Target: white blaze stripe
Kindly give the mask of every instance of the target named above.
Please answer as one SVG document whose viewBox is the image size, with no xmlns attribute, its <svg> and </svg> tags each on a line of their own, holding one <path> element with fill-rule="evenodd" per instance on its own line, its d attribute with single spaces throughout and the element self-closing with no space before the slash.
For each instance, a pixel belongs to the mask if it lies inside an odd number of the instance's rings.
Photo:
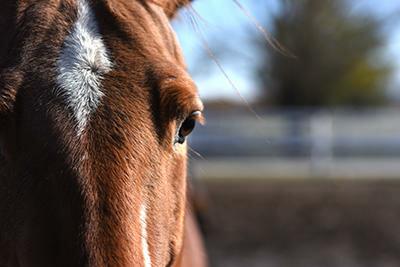
<svg viewBox="0 0 400 267">
<path fill-rule="evenodd" d="M 146 223 L 147 217 L 147 208 L 146 206 L 142 204 L 141 206 L 140 213 L 141 237 L 141 242 L 142 250 L 144 261 L 144 266 L 147 267 L 151 267 L 151 260 L 148 243 L 147 226 L 147 221 Z"/>
<path fill-rule="evenodd" d="M 112 65 L 109 59 L 107 50 L 102 40 L 93 11 L 86 0 L 77 0 L 77 9 L 78 7 L 77 19 L 71 30 L 70 35 L 66 37 L 58 62 L 58 70 L 56 94 L 64 98 L 68 107 L 71 109 L 76 120 L 78 136 L 84 129 L 91 113 L 97 108 L 103 95 L 100 89 L 100 85 L 103 75 L 111 69 Z"/>
</svg>

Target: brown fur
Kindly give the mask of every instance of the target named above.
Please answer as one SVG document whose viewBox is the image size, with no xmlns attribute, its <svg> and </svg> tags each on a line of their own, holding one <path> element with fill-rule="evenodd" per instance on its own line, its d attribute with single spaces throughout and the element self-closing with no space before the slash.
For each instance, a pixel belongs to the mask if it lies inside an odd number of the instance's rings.
<svg viewBox="0 0 400 267">
<path fill-rule="evenodd" d="M 148 203 L 148 242 L 153 266 L 190 266 L 177 262 L 186 253 L 201 253 L 202 246 L 189 212 L 185 228 L 186 192 L 186 155 L 178 152 L 172 141 L 180 121 L 194 111 L 203 109 L 195 87 L 185 69 L 181 53 L 169 24 L 168 17 L 173 17 L 179 7 L 188 1 L 102 0 L 91 0 L 104 41 L 110 52 L 114 67 L 104 78 L 102 85 L 104 95 L 100 106 L 90 118 L 89 124 L 79 139 L 74 132 L 74 121 L 62 97 L 54 95 L 57 59 L 65 38 L 76 18 L 76 0 L 3 0 L 0 12 L 0 138 L 3 152 L 0 158 L 0 266 L 142 266 L 144 261 L 141 251 L 139 212 L 141 203 Z M 187 238 L 194 240 L 183 250 L 185 231 Z"/>
<path fill-rule="evenodd" d="M 189 4 L 193 0 L 151 0 L 152 2 L 157 4 L 163 7 L 164 11 L 169 18 L 174 17 L 174 16 L 177 12 L 177 10 L 184 6 Z"/>
</svg>

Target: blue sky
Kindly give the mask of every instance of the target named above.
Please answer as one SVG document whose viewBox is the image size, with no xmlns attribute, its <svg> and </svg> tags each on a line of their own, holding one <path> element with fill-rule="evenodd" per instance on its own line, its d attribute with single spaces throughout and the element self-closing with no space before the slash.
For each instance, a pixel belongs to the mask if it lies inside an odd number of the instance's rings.
<svg viewBox="0 0 400 267">
<path fill-rule="evenodd" d="M 211 46 L 216 40 L 220 42 L 237 42 L 241 44 L 239 49 L 235 51 L 236 57 L 226 58 L 221 59 L 221 63 L 229 76 L 245 98 L 251 101 L 258 96 L 256 80 L 254 76 L 254 71 L 259 63 L 257 50 L 249 39 L 250 34 L 259 34 L 251 22 L 238 7 L 234 4 L 233 0 L 196 0 L 193 6 L 199 16 L 196 20 L 204 37 Z M 213 60 L 211 59 L 204 59 L 205 49 L 201 39 L 190 23 L 188 12 L 183 11 L 181 15 L 173 24 L 181 43 L 189 68 L 192 72 L 203 98 L 208 99 L 216 99 L 221 98 L 238 101 L 242 101 L 238 95 L 215 64 L 209 64 L 207 71 L 196 71 L 198 60 Z M 387 59 L 392 61 L 396 68 L 392 83 L 388 86 L 387 91 L 400 99 L 400 18 L 385 29 L 388 37 L 388 43 L 384 52 Z M 394 0 L 353 0 L 354 4 L 351 5 L 350 12 L 367 12 L 374 16 L 384 19 L 396 12 L 400 15 L 400 1 Z M 241 0 L 240 2 L 260 21 L 267 22 L 266 29 L 271 21 L 267 18 L 279 13 L 279 0 Z M 258 8 L 261 1 L 263 8 Z M 266 13 L 265 4 L 269 7 Z"/>
</svg>

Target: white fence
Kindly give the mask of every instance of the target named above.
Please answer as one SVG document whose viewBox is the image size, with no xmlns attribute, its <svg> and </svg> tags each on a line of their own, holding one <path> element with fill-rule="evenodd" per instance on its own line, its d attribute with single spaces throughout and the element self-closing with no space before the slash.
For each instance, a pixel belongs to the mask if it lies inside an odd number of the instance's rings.
<svg viewBox="0 0 400 267">
<path fill-rule="evenodd" d="M 261 119 L 247 111 L 238 111 L 210 112 L 206 114 L 207 122 L 206 127 L 199 127 L 192 139 L 190 144 L 193 149 L 203 156 L 197 157 L 194 152 L 190 153 L 192 158 L 199 158 L 192 161 L 192 172 L 196 177 L 217 178 L 370 178 L 400 178 L 400 109 L 376 109 L 374 110 L 311 110 L 269 111 L 259 112 Z"/>
</svg>

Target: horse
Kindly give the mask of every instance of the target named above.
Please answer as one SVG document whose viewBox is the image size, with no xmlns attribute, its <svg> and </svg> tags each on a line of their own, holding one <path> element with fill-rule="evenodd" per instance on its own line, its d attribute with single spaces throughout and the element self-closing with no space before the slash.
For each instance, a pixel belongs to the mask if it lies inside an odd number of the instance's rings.
<svg viewBox="0 0 400 267">
<path fill-rule="evenodd" d="M 207 265 L 201 237 L 191 209 L 187 188 L 186 168 L 187 138 L 198 122 L 202 122 L 203 106 L 194 83 L 187 71 L 181 51 L 170 22 L 181 8 L 189 4 L 190 0 L 2 0 L 0 14 L 0 267 L 59 266 L 121 267 L 134 266 L 185 266 L 202 267 Z"/>
</svg>

